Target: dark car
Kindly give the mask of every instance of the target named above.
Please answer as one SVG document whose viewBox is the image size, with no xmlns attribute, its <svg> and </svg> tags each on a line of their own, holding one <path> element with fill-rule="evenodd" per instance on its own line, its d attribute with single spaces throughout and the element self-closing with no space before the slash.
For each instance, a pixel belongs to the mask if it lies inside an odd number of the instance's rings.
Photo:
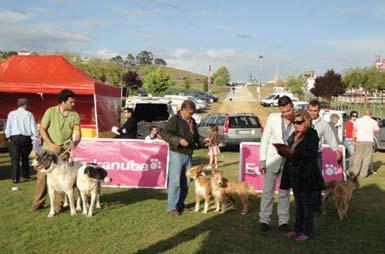
<svg viewBox="0 0 385 254">
<path fill-rule="evenodd" d="M 208 92 L 206 94 L 212 99 L 209 101 L 213 102 L 217 102 L 219 98 L 218 96 L 212 93 Z"/>
<path fill-rule="evenodd" d="M 219 141 L 219 146 L 238 146 L 242 142 L 259 142 L 261 138 L 262 134 L 262 126 L 258 117 L 251 113 L 228 114 L 224 113 L 216 113 L 218 114 L 213 114 L 202 120 L 198 127 L 199 134 L 204 137 L 210 137 L 210 126 L 214 124 L 218 125 Z"/>
</svg>

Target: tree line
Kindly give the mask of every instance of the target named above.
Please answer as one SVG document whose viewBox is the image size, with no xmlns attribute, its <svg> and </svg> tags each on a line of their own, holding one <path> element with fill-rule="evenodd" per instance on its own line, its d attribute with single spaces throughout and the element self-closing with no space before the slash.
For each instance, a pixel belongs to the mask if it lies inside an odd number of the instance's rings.
<svg viewBox="0 0 385 254">
<path fill-rule="evenodd" d="M 166 61 L 161 58 L 154 58 L 152 52 L 144 50 L 135 55 L 129 53 L 124 60 L 122 56 L 117 55 L 109 59 L 82 57 L 79 53 L 67 52 L 58 52 L 57 54 L 64 56 L 71 63 L 92 77 L 103 82 L 132 89 L 136 89 L 141 88 L 154 95 L 158 95 L 164 93 L 169 88 L 175 85 L 175 81 L 169 72 L 165 71 L 163 67 L 167 66 Z M 223 66 L 216 71 L 211 78 L 212 83 L 218 86 L 225 85 L 230 82 L 230 74 L 227 68 Z M 5 59 L 13 55 L 17 55 L 17 51 L 0 51 L 0 60 Z M 190 89 L 193 83 L 191 77 L 187 76 L 183 78 L 183 85 L 185 89 Z M 209 86 L 207 77 L 202 80 L 202 91 L 208 91 Z M 139 69 L 141 73 L 137 73 Z M 33 54 L 38 56 L 38 53 Z"/>
<path fill-rule="evenodd" d="M 166 61 L 161 58 L 154 58 L 154 57 L 153 53 L 149 51 L 144 50 L 140 52 L 135 56 L 130 53 L 124 58 L 122 56 L 118 55 L 114 56 L 110 60 L 120 65 L 127 67 L 127 66 L 144 65 L 149 65 L 154 64 L 156 65 L 167 66 L 167 65 Z"/>
<path fill-rule="evenodd" d="M 316 77 L 315 80 L 314 87 L 309 91 L 315 96 L 325 98 L 329 103 L 333 97 L 337 97 L 346 93 L 347 90 L 356 89 L 362 89 L 365 97 L 365 105 L 367 102 L 367 96 L 370 94 L 379 90 L 385 89 L 385 73 L 374 66 L 364 68 L 355 68 L 346 70 L 342 75 L 336 72 L 332 69 L 328 70 L 321 76 Z M 295 76 L 294 74 L 288 77 L 286 84 L 286 87 L 290 92 L 302 98 L 307 90 L 306 78 L 302 75 Z"/>
</svg>

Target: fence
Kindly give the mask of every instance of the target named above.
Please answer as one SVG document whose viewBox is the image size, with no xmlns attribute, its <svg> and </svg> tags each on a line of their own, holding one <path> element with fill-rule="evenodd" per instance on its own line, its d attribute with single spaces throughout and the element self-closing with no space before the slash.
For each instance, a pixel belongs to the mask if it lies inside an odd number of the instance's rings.
<svg viewBox="0 0 385 254">
<path fill-rule="evenodd" d="M 385 117 L 385 109 L 384 100 L 379 99 L 375 98 L 368 98 L 367 106 L 365 108 L 364 98 L 360 96 L 361 97 L 342 97 L 342 96 L 337 98 L 333 98 L 330 105 L 332 109 L 341 110 L 342 110 L 349 114 L 350 111 L 354 110 L 358 112 L 360 117 L 361 116 L 362 116 L 365 109 L 367 108 L 371 110 L 372 112 L 372 116 L 374 117 L 381 118 L 381 119 Z"/>
</svg>

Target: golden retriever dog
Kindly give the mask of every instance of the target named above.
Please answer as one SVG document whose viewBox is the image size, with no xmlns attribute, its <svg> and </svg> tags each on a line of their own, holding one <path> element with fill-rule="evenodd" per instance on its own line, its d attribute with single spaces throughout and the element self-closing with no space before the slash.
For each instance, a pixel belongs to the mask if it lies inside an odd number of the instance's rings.
<svg viewBox="0 0 385 254">
<path fill-rule="evenodd" d="M 200 206 L 200 202 L 202 198 L 205 200 L 204 208 L 203 213 L 207 213 L 209 208 L 209 203 L 211 196 L 212 198 L 211 187 L 210 178 L 204 175 L 203 170 L 203 166 L 196 166 L 187 171 L 186 174 L 187 178 L 194 181 L 195 185 L 195 197 L 196 201 L 195 206 L 195 212 L 199 212 Z"/>
<path fill-rule="evenodd" d="M 325 215 L 327 214 L 326 209 L 327 201 L 330 196 L 333 196 L 338 216 L 341 221 L 345 217 L 347 217 L 348 207 L 350 199 L 351 199 L 353 190 L 359 187 L 359 183 L 357 177 L 351 174 L 347 174 L 349 180 L 346 183 L 334 181 L 329 182 L 326 186 L 326 190 L 324 195 L 323 210 L 323 214 Z"/>
<path fill-rule="evenodd" d="M 248 198 L 249 194 L 257 195 L 254 187 L 243 182 L 229 181 L 223 177 L 223 172 L 214 170 L 212 171 L 211 184 L 212 194 L 215 198 L 216 212 L 219 212 L 221 206 L 221 213 L 226 213 L 226 203 L 229 199 L 233 204 L 235 203 L 234 198 L 238 197 L 242 204 L 243 208 L 241 214 L 245 216 L 248 212 L 249 203 Z"/>
</svg>

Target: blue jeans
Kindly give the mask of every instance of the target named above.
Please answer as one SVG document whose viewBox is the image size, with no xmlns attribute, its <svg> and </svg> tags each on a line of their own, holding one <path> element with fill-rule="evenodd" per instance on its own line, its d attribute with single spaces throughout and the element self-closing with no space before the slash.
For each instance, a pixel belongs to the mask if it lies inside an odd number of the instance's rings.
<svg viewBox="0 0 385 254">
<path fill-rule="evenodd" d="M 187 196 L 188 192 L 188 180 L 186 176 L 186 170 L 191 168 L 192 159 L 191 155 L 186 155 L 171 151 L 170 150 L 169 157 L 168 185 L 168 204 L 167 211 L 178 210 L 179 212 L 183 211 L 184 207 L 184 202 Z"/>
<path fill-rule="evenodd" d="M 295 203 L 296 207 L 296 211 L 295 232 L 298 233 L 302 233 L 307 236 L 310 236 L 313 229 L 313 223 L 314 197 L 314 193 L 312 192 L 307 193 L 299 192 L 294 192 Z"/>
<path fill-rule="evenodd" d="M 349 155 L 349 168 L 347 169 L 352 170 L 353 160 L 354 150 L 354 146 L 352 140 L 344 140 L 344 145 Z"/>
</svg>

